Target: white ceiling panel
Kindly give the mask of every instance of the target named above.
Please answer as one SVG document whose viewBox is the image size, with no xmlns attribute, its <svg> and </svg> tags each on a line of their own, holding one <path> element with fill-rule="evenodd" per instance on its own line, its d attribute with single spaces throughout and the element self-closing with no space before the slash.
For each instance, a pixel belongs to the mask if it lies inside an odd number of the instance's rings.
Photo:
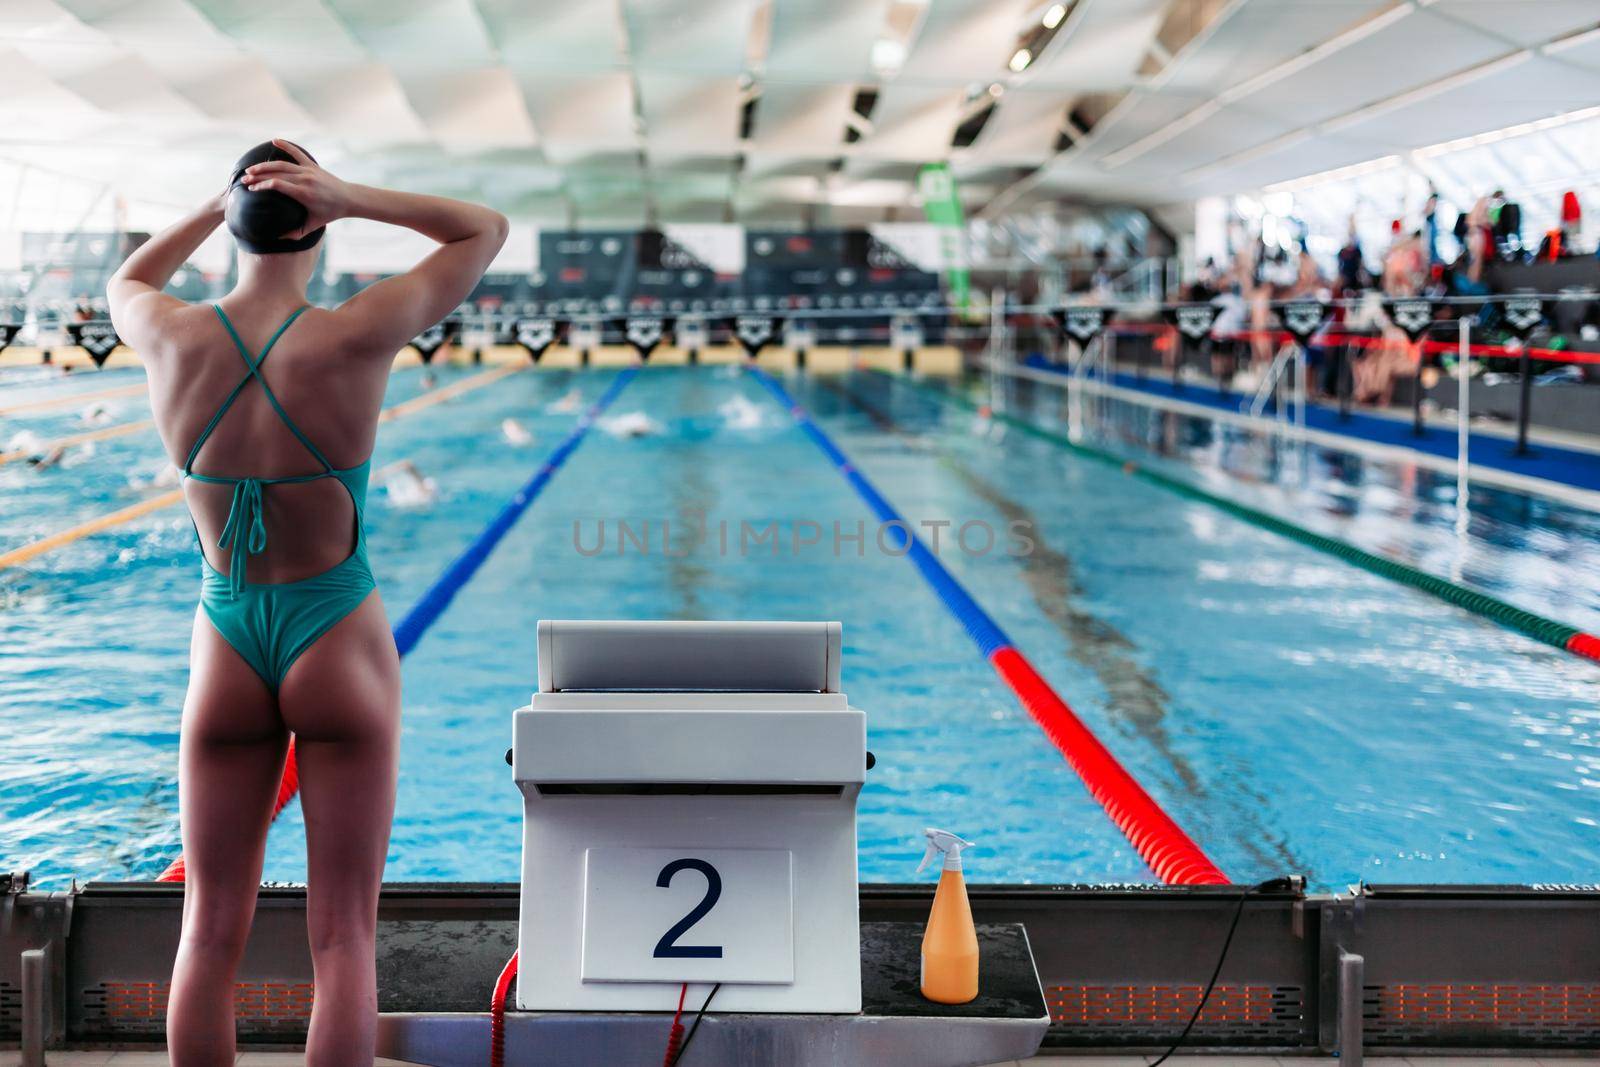
<svg viewBox="0 0 1600 1067">
<path fill-rule="evenodd" d="M 0 93 L 0 130 L 4 130 L 6 139 L 21 142 L 70 141 L 76 131 L 100 132 L 116 123 L 118 119 L 79 94 L 53 80 L 46 68 L 16 50 L 0 47 L 0 68 L 5 71 L 5 91 Z M 190 119 L 187 106 L 182 100 L 163 98 L 157 106 L 174 105 Z"/>
<path fill-rule="evenodd" d="M 1536 58 L 1505 68 L 1492 75 L 1476 79 L 1446 92 L 1347 126 L 1337 132 L 1398 148 L 1413 148 L 1594 106 L 1600 101 L 1600 74 L 1581 73 L 1546 59 Z"/>
<path fill-rule="evenodd" d="M 708 78 L 692 75 L 664 74 L 640 71 L 638 81 L 648 146 L 670 152 L 704 151 L 731 152 L 737 147 L 741 104 L 738 83 L 733 77 Z"/>
<path fill-rule="evenodd" d="M 637 71 L 681 75 L 694 74 L 736 76 L 744 66 L 755 0 L 621 0 L 632 62 Z"/>
<path fill-rule="evenodd" d="M 339 138 L 358 151 L 383 146 L 423 142 L 431 137 L 425 125 L 414 111 L 400 83 L 388 66 L 375 60 L 343 66 L 321 71 L 297 70 L 278 72 L 282 82 L 302 107 L 319 123 L 326 135 Z"/>
<path fill-rule="evenodd" d="M 1594 30 L 1568 37 L 1545 48 L 1544 53 L 1557 61 L 1600 73 L 1600 26 Z"/>
<path fill-rule="evenodd" d="M 503 67 L 460 71 L 444 71 L 407 77 L 403 82 L 413 106 L 441 145 L 455 153 L 500 147 L 532 145 L 535 140 L 535 132 L 526 110 L 521 89 Z"/>
<path fill-rule="evenodd" d="M 638 140 L 634 127 L 634 100 L 632 79 L 624 72 L 584 74 L 553 74 L 542 72 L 523 77 L 521 84 L 526 103 L 546 153 L 553 161 L 566 161 L 597 150 L 619 150 L 634 146 Z"/>
<path fill-rule="evenodd" d="M 773 23 L 763 76 L 770 82 L 800 81 L 811 83 L 822 80 L 850 83 L 874 80 L 870 63 L 872 46 L 885 29 L 889 4 L 888 0 L 776 0 L 773 6 Z"/>
<path fill-rule="evenodd" d="M 497 63 L 497 54 L 473 0 L 323 0 L 340 20 L 348 26 L 352 34 L 376 55 L 393 65 L 402 77 L 409 72 L 479 69 Z"/>
<path fill-rule="evenodd" d="M 1103 156 L 1126 148 L 1155 131 L 1181 119 L 1208 102 L 1209 96 L 1171 91 L 1157 92 L 1134 90 L 1096 125 L 1091 134 L 1093 140 L 1087 146 L 1095 156 Z"/>
<path fill-rule="evenodd" d="M 520 74 L 544 79 L 560 73 L 619 72 L 626 64 L 625 34 L 618 4 L 564 0 L 477 0 L 477 7 L 503 62 Z"/>
<path fill-rule="evenodd" d="M 963 96 L 962 91 L 891 86 L 880 95 L 872 116 L 874 131 L 851 147 L 851 154 L 873 159 L 893 159 L 929 162 L 948 156 L 952 136 L 959 117 Z"/>
<path fill-rule="evenodd" d="M 1013 52 L 1020 32 L 1027 26 L 1027 15 L 1038 5 L 1020 0 L 931 0 L 901 72 L 901 81 L 953 84 L 969 81 L 997 80 L 1007 73 L 1007 63 Z"/>
<path fill-rule="evenodd" d="M 1012 91 L 1004 95 L 971 148 L 963 150 L 963 154 L 998 163 L 1039 163 L 1052 154 L 1059 129 L 1071 98 L 1058 93 L 1033 91 L 1031 84 L 1029 91 Z"/>
<path fill-rule="evenodd" d="M 1114 179 L 1129 174 L 1173 173 L 1192 168 L 1197 161 L 1202 163 L 1245 151 L 1271 141 L 1296 128 L 1293 122 L 1252 114 L 1237 108 L 1229 108 L 1210 115 L 1206 120 L 1180 133 L 1127 163 L 1107 169 Z"/>
<path fill-rule="evenodd" d="M 1395 0 L 1241 0 L 1215 29 L 1198 40 L 1194 49 L 1186 49 L 1156 78 L 1161 87 L 1212 95 L 1243 82 L 1355 26 L 1383 10 L 1398 6 Z"/>
<path fill-rule="evenodd" d="M 1075 20 L 1067 23 L 1040 59 L 1028 69 L 1026 84 L 1031 88 L 1098 90 L 1126 88 L 1131 84 L 1170 5 L 1169 0 L 1079 0 L 1087 6 Z"/>
<path fill-rule="evenodd" d="M 755 128 L 751 140 L 752 148 L 763 152 L 818 154 L 831 145 L 843 147 L 847 118 L 851 112 L 855 91 L 852 84 L 823 87 L 768 86 L 756 107 Z"/>
<path fill-rule="evenodd" d="M 1438 0 L 1429 10 L 1431 14 L 1458 20 L 1486 34 L 1525 46 L 1538 43 L 1600 24 L 1600 6 L 1592 0 Z"/>
<path fill-rule="evenodd" d="M 429 134 L 413 109 L 392 69 L 372 55 L 321 0 L 278 0 L 270 6 L 229 0 L 190 0 L 196 10 L 243 49 L 255 55 L 307 117 L 327 134 L 347 141 L 353 149 L 427 141 Z M 306 49 L 306 40 L 316 40 L 316 49 Z"/>
<path fill-rule="evenodd" d="M 1238 105 L 1258 113 L 1274 115 L 1296 125 L 1307 125 L 1430 83 L 1464 69 L 1506 54 L 1508 46 L 1467 27 L 1422 12 L 1398 21 L 1381 34 L 1362 40 L 1238 100 Z"/>
<path fill-rule="evenodd" d="M 1242 160 L 1236 165 L 1205 174 L 1173 175 L 1167 186 L 1168 198 L 1174 200 L 1213 193 L 1229 193 L 1244 189 L 1251 189 L 1301 175 L 1320 172 L 1372 159 L 1385 154 L 1381 147 L 1354 136 L 1327 135 L 1298 142 Z"/>
</svg>

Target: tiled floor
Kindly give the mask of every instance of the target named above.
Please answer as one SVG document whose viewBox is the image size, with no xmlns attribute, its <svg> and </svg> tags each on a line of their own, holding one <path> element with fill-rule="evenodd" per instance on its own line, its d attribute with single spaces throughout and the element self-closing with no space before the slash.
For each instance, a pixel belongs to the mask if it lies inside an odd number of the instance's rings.
<svg viewBox="0 0 1600 1067">
<path fill-rule="evenodd" d="M 1368 1058 L 1365 1062 L 1369 1067 L 1600 1067 L 1600 1058 L 1576 1058 L 1554 1057 L 1548 1059 L 1467 1057 Z M 48 1053 L 46 1067 L 167 1067 L 167 1056 L 161 1052 L 74 1051 Z M 1339 1060 L 1331 1058 L 1315 1058 L 1208 1056 L 1179 1056 L 1167 1062 L 1182 1067 L 1337 1067 Z M 1028 1062 L 1038 1067 L 1146 1067 L 1153 1056 L 1095 1056 L 1091 1057 L 1042 1057 Z M 247 1051 L 240 1054 L 236 1067 L 299 1067 L 304 1058 L 295 1053 Z M 0 1067 L 16 1067 L 20 1062 L 20 1053 L 0 1049 Z M 374 1067 L 407 1067 L 398 1061 L 379 1060 Z M 1023 1067 L 1013 1061 L 991 1067 Z"/>
</svg>

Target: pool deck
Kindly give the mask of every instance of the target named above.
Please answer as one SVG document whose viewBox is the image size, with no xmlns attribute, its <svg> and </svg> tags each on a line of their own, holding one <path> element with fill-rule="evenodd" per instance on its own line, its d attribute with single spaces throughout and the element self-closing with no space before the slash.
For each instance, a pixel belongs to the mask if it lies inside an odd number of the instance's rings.
<svg viewBox="0 0 1600 1067">
<path fill-rule="evenodd" d="M 1545 1059 L 1459 1055 L 1432 1057 L 1368 1057 L 1364 1062 L 1371 1067 L 1600 1067 L 1600 1057 L 1553 1057 Z M 162 1067 L 169 1062 L 164 1051 L 72 1051 L 47 1053 L 47 1067 Z M 1294 1057 L 1205 1055 L 1174 1057 L 1167 1062 L 1192 1067 L 1336 1067 L 1338 1060 L 1332 1057 Z M 1038 1064 L 1046 1061 L 1079 1067 L 1146 1067 L 1156 1057 L 1139 1055 L 1121 1056 L 1042 1056 L 1028 1062 Z M 303 1054 L 294 1052 L 248 1050 L 240 1052 L 235 1067 L 298 1067 L 304 1063 Z M 19 1052 L 0 1050 L 0 1067 L 13 1067 L 21 1062 Z M 409 1067 L 401 1061 L 378 1059 L 373 1067 Z M 990 1067 L 1020 1067 L 1019 1061 L 1006 1061 Z"/>
</svg>

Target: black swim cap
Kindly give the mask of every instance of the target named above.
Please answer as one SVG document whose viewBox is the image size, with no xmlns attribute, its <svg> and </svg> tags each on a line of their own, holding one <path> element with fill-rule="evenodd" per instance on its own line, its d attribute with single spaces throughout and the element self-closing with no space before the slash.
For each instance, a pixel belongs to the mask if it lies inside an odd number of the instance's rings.
<svg viewBox="0 0 1600 1067">
<path fill-rule="evenodd" d="M 295 161 L 292 156 L 269 141 L 253 147 L 236 162 L 231 179 L 225 214 L 226 223 L 241 249 L 251 253 L 264 254 L 298 252 L 313 248 L 323 236 L 325 228 L 320 228 L 294 241 L 282 236 L 305 225 L 307 212 L 303 205 L 291 197 L 275 190 L 251 190 L 242 185 L 244 170 L 256 164 L 271 161 Z"/>
</svg>

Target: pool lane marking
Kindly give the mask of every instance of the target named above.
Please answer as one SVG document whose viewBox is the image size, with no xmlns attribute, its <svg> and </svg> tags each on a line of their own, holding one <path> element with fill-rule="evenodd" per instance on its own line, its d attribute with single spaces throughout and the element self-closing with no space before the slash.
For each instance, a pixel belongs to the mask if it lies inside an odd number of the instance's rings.
<svg viewBox="0 0 1600 1067">
<path fill-rule="evenodd" d="M 509 365 L 491 369 L 401 402 L 379 413 L 378 421 L 382 423 L 405 417 L 417 411 L 493 383 L 522 369 L 520 365 Z"/>
<path fill-rule="evenodd" d="M 174 489 L 61 531 L 4 553 L 0 553 L 0 570 L 20 565 L 43 554 L 86 537 L 123 524 L 176 503 L 182 499 L 182 490 Z"/>
<path fill-rule="evenodd" d="M 0 466 L 48 452 L 57 447 L 70 447 L 131 434 L 154 426 L 154 419 L 142 419 L 66 436 L 41 443 L 36 449 L 21 449 L 0 453 Z M 430 393 L 425 393 L 384 410 L 379 416 L 380 423 L 404 417 L 421 408 L 458 396 L 503 377 L 520 368 L 508 366 L 486 371 L 482 375 L 464 379 Z"/>
<path fill-rule="evenodd" d="M 802 431 L 831 461 L 880 521 L 898 535 L 895 539 L 919 572 L 1073 769 L 1087 789 L 1157 877 L 1169 884 L 1226 884 L 1230 881 L 1137 781 L 1018 650 L 1010 639 L 914 532 L 909 524 L 775 378 L 758 367 L 746 368 L 793 417 Z"/>
<path fill-rule="evenodd" d="M 1229 499 L 1101 449 L 1085 445 L 1030 421 L 1004 412 L 991 412 L 990 417 L 1070 452 L 1117 468 L 1146 482 L 1215 507 L 1236 518 L 1331 555 L 1368 572 L 1430 594 L 1468 612 L 1487 619 L 1534 640 L 1600 663 L 1600 637 L 1442 578 L 1412 566 L 1367 551 L 1346 542 L 1313 531 L 1272 514 Z M 926 382 L 890 375 L 943 402 L 976 412 L 979 406 L 966 397 Z"/>
<path fill-rule="evenodd" d="M 443 613 L 456 594 L 475 573 L 581 443 L 595 422 L 637 374 L 636 368 L 626 368 L 583 413 L 570 433 L 552 450 L 536 471 L 462 553 L 448 566 L 392 629 L 399 656 L 403 657 L 413 650 L 424 633 Z M 298 791 L 299 783 L 297 760 L 292 736 L 285 756 L 285 766 L 272 813 L 274 820 Z M 182 855 L 170 863 L 157 880 L 165 882 L 183 882 L 186 871 Z"/>
<path fill-rule="evenodd" d="M 144 392 L 147 387 L 146 383 L 142 382 L 93 392 L 72 394 L 35 400 L 0 408 L 0 416 L 7 416 L 19 413 L 39 410 L 98 400 L 137 395 Z"/>
<path fill-rule="evenodd" d="M 126 523 L 154 511 L 176 503 L 182 499 L 182 490 L 173 490 L 95 518 L 0 554 L 0 571 L 22 564 L 52 550 Z M 502 367 L 490 370 L 396 405 L 379 414 L 379 422 L 412 414 L 427 407 L 489 384 L 517 371 L 518 367 Z"/>
<path fill-rule="evenodd" d="M 154 419 L 142 419 L 69 435 L 43 442 L 35 449 L 21 449 L 0 453 L 0 466 L 13 462 L 48 453 L 57 448 L 65 448 L 127 435 L 154 427 Z"/>
<path fill-rule="evenodd" d="M 597 419 L 615 400 L 638 373 L 636 368 L 626 368 L 584 412 L 568 435 L 555 447 L 533 474 L 466 549 L 451 563 L 393 629 L 400 656 L 409 653 L 432 624 L 442 614 L 456 594 L 475 573 L 493 550 L 548 485 L 556 473 L 578 448 Z"/>
</svg>

